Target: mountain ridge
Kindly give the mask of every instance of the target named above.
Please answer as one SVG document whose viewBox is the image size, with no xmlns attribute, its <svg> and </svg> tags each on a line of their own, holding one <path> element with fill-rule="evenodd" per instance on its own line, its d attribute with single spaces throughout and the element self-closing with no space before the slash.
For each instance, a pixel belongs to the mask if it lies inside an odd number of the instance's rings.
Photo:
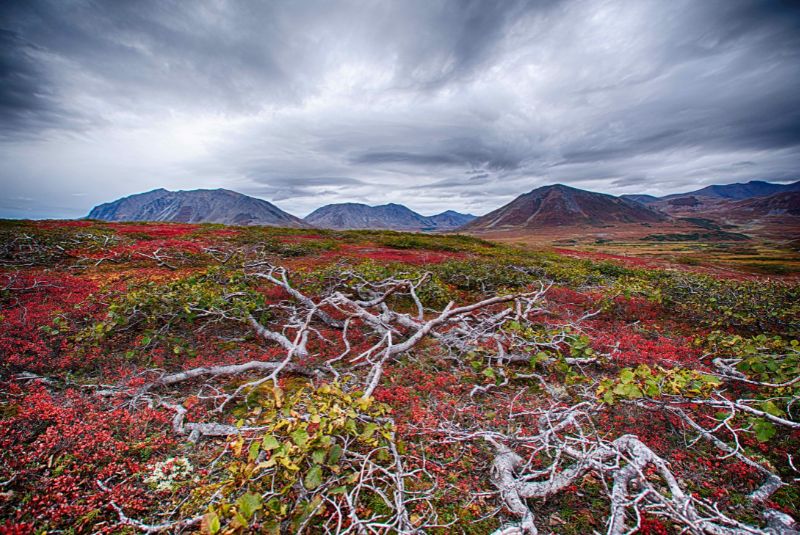
<svg viewBox="0 0 800 535">
<path fill-rule="evenodd" d="M 756 180 L 751 180 L 745 183 L 713 184 L 699 189 L 686 192 L 669 194 L 661 197 L 643 194 L 627 194 L 619 196 L 647 204 L 684 197 L 702 197 L 732 200 L 741 200 L 759 197 L 763 197 L 785 192 L 800 191 L 800 181 L 785 184 Z"/>
<path fill-rule="evenodd" d="M 663 221 L 669 218 L 666 215 L 651 209 L 640 203 L 606 194 L 587 191 L 560 184 L 539 187 L 519 196 L 505 205 L 469 223 L 460 229 L 466 231 L 489 231 L 511 229 L 533 229 L 537 228 L 582 225 L 598 226 L 617 223 L 650 223 Z"/>
<path fill-rule="evenodd" d="M 95 206 L 88 214 L 87 218 L 108 221 L 161 221 L 195 223 L 219 223 L 231 225 L 258 225 L 303 228 L 310 227 L 304 221 L 284 211 L 267 201 L 222 188 L 172 191 L 161 188 L 150 191 L 131 195 L 106 203 Z"/>
<path fill-rule="evenodd" d="M 420 230 L 453 230 L 471 221 L 475 216 L 448 210 L 432 216 L 424 216 L 403 205 L 392 203 L 373 206 L 361 203 L 334 203 L 320 207 L 309 214 L 304 220 L 313 226 L 340 230 L 355 229 Z"/>
</svg>

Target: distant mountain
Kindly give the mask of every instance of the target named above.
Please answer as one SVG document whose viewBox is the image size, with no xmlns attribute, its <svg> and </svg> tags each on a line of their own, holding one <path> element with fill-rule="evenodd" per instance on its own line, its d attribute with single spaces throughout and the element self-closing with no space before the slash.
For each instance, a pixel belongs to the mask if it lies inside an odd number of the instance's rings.
<svg viewBox="0 0 800 535">
<path fill-rule="evenodd" d="M 454 229 L 462 226 L 476 219 L 477 216 L 470 214 L 464 214 L 450 210 L 428 217 L 434 224 L 436 228 L 441 230 L 448 229 Z"/>
<path fill-rule="evenodd" d="M 624 194 L 619 196 L 619 198 L 633 201 L 645 204 L 651 203 L 659 200 L 659 197 L 643 194 Z"/>
<path fill-rule="evenodd" d="M 460 226 L 472 220 L 475 216 L 462 214 L 452 211 L 448 211 L 429 217 L 424 216 L 402 205 L 392 203 L 378 206 L 372 206 L 356 203 L 343 203 L 326 205 L 314 211 L 304 219 L 307 223 L 320 228 L 341 229 L 378 229 L 401 230 L 450 230 Z"/>
<path fill-rule="evenodd" d="M 484 216 L 480 217 L 463 227 L 464 231 L 517 230 L 580 225 L 593 225 L 597 226 L 621 223 L 652 223 L 667 220 L 667 216 L 637 202 L 599 193 L 590 192 L 558 184 L 539 188 L 518 197 L 508 204 Z"/>
<path fill-rule="evenodd" d="M 780 237 L 782 233 L 796 234 L 796 228 L 800 223 L 800 191 L 790 191 L 766 196 L 761 196 L 740 200 L 736 200 L 714 197 L 691 195 L 656 201 L 648 206 L 667 213 L 676 218 L 701 218 L 715 222 L 720 225 L 731 225 L 742 226 L 755 231 L 766 228 L 776 237 Z"/>
<path fill-rule="evenodd" d="M 730 214 L 743 216 L 749 214 L 754 217 L 785 216 L 793 216 L 800 217 L 800 191 L 790 191 L 772 195 L 765 197 L 759 197 L 730 203 L 726 210 Z"/>
<path fill-rule="evenodd" d="M 128 196 L 109 203 L 98 205 L 89 212 L 88 218 L 109 221 L 161 221 L 195 223 L 219 223 L 233 225 L 258 225 L 303 228 L 310 227 L 304 221 L 281 210 L 269 202 L 224 189 L 209 190 L 171 191 L 164 189 L 157 189 L 149 192 Z"/>
<path fill-rule="evenodd" d="M 657 197 L 650 195 L 622 195 L 619 197 L 647 204 L 684 197 L 699 197 L 717 199 L 740 200 L 772 195 L 785 192 L 800 191 L 800 181 L 789 184 L 780 184 L 754 180 L 746 183 L 739 183 L 719 185 L 711 185 L 694 191 L 672 194 L 661 197 Z"/>
</svg>

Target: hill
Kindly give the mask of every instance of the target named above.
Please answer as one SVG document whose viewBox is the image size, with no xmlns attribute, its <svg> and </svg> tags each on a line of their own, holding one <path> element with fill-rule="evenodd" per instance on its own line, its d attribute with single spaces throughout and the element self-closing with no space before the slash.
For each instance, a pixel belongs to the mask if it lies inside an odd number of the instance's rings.
<svg viewBox="0 0 800 535">
<path fill-rule="evenodd" d="M 478 217 L 471 214 L 464 214 L 450 210 L 446 211 L 429 217 L 429 219 L 433 222 L 437 229 L 454 229 L 462 226 L 476 219 Z"/>
<path fill-rule="evenodd" d="M 660 200 L 658 199 L 660 198 L 652 195 L 642 194 L 625 194 L 619 196 L 620 198 L 637 202 L 644 204 L 646 204 Z"/>
<path fill-rule="evenodd" d="M 766 217 L 779 217 L 800 215 L 800 191 L 789 191 L 766 196 L 760 196 L 738 200 L 698 195 L 688 195 L 670 198 L 665 198 L 649 204 L 650 207 L 660 210 L 674 216 L 699 213 L 715 219 L 733 219 L 740 221 L 753 220 Z"/>
<path fill-rule="evenodd" d="M 357 203 L 342 203 L 323 206 L 308 215 L 305 219 L 307 223 L 320 228 L 341 229 L 377 229 L 400 230 L 451 230 L 461 226 L 475 218 L 475 216 L 448 211 L 429 217 L 424 216 L 402 205 L 392 203 L 378 206 L 373 206 Z"/>
<path fill-rule="evenodd" d="M 728 211 L 732 214 L 740 214 L 743 216 L 748 213 L 751 217 L 792 216 L 800 217 L 800 191 L 790 191 L 773 195 L 740 201 L 730 204 Z"/>
<path fill-rule="evenodd" d="M 304 228 L 310 226 L 300 219 L 287 213 L 266 201 L 223 189 L 210 190 L 202 189 L 186 191 L 171 191 L 161 188 L 149 192 L 128 196 L 109 203 L 98 205 L 88 214 L 87 218 L 114 222 L 123 221 L 162 221 L 196 223 L 218 223 L 234 225 L 259 225 Z"/>
<path fill-rule="evenodd" d="M 598 226 L 622 223 L 654 223 L 667 220 L 667 216 L 636 202 L 604 194 L 591 192 L 558 184 L 539 188 L 518 197 L 506 205 L 465 225 L 462 230 L 471 231 L 487 231 L 531 229 L 566 226 L 587 225 Z"/>
<path fill-rule="evenodd" d="M 668 199 L 686 196 L 695 196 L 734 200 L 741 200 L 772 195 L 785 192 L 800 191 L 800 181 L 790 184 L 779 184 L 756 180 L 745 183 L 738 183 L 722 185 L 712 185 L 693 191 L 681 194 L 675 194 L 662 197 L 662 199 Z"/>
</svg>

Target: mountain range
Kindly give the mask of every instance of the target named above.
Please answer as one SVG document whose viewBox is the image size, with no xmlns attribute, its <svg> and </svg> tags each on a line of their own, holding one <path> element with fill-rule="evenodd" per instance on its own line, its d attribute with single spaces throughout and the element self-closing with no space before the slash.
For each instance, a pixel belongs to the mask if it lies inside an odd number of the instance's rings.
<svg viewBox="0 0 800 535">
<path fill-rule="evenodd" d="M 740 200 L 768 196 L 780 193 L 793 192 L 800 191 L 800 181 L 789 184 L 779 184 L 756 180 L 745 183 L 738 183 L 723 185 L 711 185 L 691 192 L 674 194 L 654 199 L 661 200 L 666 200 L 688 196 L 717 198 L 717 199 Z"/>
<path fill-rule="evenodd" d="M 237 225 L 259 225 L 304 228 L 359 229 L 385 229 L 409 231 L 458 231 L 482 233 L 529 233 L 546 230 L 552 234 L 560 228 L 572 228 L 668 225 L 701 217 L 728 225 L 746 225 L 754 230 L 767 223 L 775 232 L 783 222 L 800 223 L 800 182 L 785 184 L 752 181 L 744 184 L 714 185 L 686 193 L 657 197 L 650 195 L 629 195 L 615 196 L 587 191 L 560 184 L 540 187 L 521 195 L 507 204 L 481 217 L 449 210 L 432 216 L 424 216 L 400 204 L 373 206 L 356 203 L 331 204 L 319 208 L 302 220 L 265 201 L 224 189 L 180 191 L 160 189 L 123 198 L 97 206 L 89 213 L 88 218 L 110 221 L 170 221 L 195 223 L 210 222 Z"/>
<path fill-rule="evenodd" d="M 477 217 L 469 214 L 463 214 L 450 210 L 428 217 L 422 215 L 398 204 L 375 206 L 354 203 L 332 204 L 321 207 L 304 219 L 297 218 L 266 201 L 223 189 L 208 190 L 172 191 L 158 189 L 129 196 L 97 206 L 90 211 L 87 218 L 109 221 L 162 221 L 196 223 L 219 223 L 231 225 L 257 225 L 299 228 L 361 229 L 384 229 L 414 231 L 447 231 L 460 227 Z"/>
<path fill-rule="evenodd" d="M 469 214 L 463 214 L 450 210 L 428 217 L 422 215 L 402 205 L 392 203 L 378 206 L 354 203 L 328 204 L 309 214 L 304 220 L 315 227 L 335 229 L 383 229 L 420 231 L 429 230 L 451 230 L 460 227 L 477 217 Z"/>
</svg>

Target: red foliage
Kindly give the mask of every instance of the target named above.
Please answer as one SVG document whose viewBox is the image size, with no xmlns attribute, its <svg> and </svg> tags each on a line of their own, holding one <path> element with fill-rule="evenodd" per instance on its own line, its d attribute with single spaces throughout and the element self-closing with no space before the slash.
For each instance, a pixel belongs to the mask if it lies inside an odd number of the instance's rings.
<svg viewBox="0 0 800 535">
<path fill-rule="evenodd" d="M 135 234 L 157 238 L 171 238 L 183 236 L 197 231 L 201 228 L 196 225 L 176 223 L 171 223 L 155 224 L 151 223 L 146 225 L 136 224 L 113 223 L 109 225 L 114 232 L 121 234 Z"/>
<path fill-rule="evenodd" d="M 604 353 L 612 353 L 614 363 L 622 367 L 634 367 L 640 364 L 652 365 L 656 364 L 669 368 L 678 366 L 691 367 L 699 369 L 704 367 L 698 358 L 702 355 L 699 350 L 689 345 L 688 340 L 674 339 L 661 336 L 634 332 L 631 327 L 616 324 L 607 326 L 605 330 L 593 333 L 592 338 L 592 345 L 595 350 Z"/>
<path fill-rule="evenodd" d="M 376 248 L 362 247 L 356 251 L 354 256 L 365 259 L 373 260 L 382 263 L 404 263 L 414 265 L 436 264 L 452 260 L 456 260 L 465 258 L 464 254 L 460 253 L 440 251 L 418 250 L 402 250 L 386 248 Z"/>
<path fill-rule="evenodd" d="M 79 220 L 46 220 L 42 221 L 37 221 L 32 224 L 37 228 L 43 230 L 53 230 L 61 228 L 84 228 L 93 226 L 97 223 L 91 221 Z"/>
<path fill-rule="evenodd" d="M 660 520 L 652 518 L 642 518 L 640 529 L 636 533 L 643 535 L 668 535 L 669 532 L 667 527 Z"/>
<path fill-rule="evenodd" d="M 102 315 L 101 305 L 88 300 L 97 287 L 92 281 L 64 274 L 31 272 L 23 274 L 0 273 L 0 287 L 8 286 L 8 295 L 0 324 L 0 351 L 4 356 L 0 369 L 28 370 L 36 372 L 73 369 L 87 364 L 86 355 L 72 354 L 66 334 L 60 331 L 55 321 L 68 324 L 86 318 Z"/>
<path fill-rule="evenodd" d="M 0 503 L 1 516 L 16 522 L 36 521 L 37 525 L 53 528 L 78 526 L 81 518 L 95 511 L 115 515 L 107 509 L 110 496 L 97 485 L 97 481 L 106 481 L 115 502 L 130 512 L 143 512 L 152 500 L 143 489 L 137 488 L 129 478 L 146 469 L 145 460 L 154 453 L 166 451 L 174 442 L 164 433 L 169 416 L 147 408 L 134 412 L 105 406 L 75 390 L 56 395 L 35 384 L 27 384 L 24 391 L 20 385 L 11 384 L 4 387 L 9 396 L 9 416 L 0 421 L 0 455 L 3 479 L 8 480 L 15 476 L 8 490 L 31 498 L 15 504 Z"/>
</svg>

